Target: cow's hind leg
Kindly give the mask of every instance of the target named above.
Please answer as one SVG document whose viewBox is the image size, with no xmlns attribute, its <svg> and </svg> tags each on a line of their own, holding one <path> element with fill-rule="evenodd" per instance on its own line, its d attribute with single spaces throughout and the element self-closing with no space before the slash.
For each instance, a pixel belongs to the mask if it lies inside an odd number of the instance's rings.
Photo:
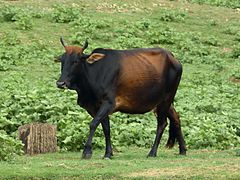
<svg viewBox="0 0 240 180">
<path fill-rule="evenodd" d="M 174 115 L 172 113 L 170 109 L 169 110 L 168 115 L 167 115 L 170 121 L 169 130 L 169 135 L 168 140 L 166 146 L 168 148 L 173 148 L 176 140 L 177 135 L 176 132 L 176 128 L 177 130 L 176 126 L 179 126 L 180 121 L 178 121 L 178 118 L 174 117 Z M 172 108 L 174 107 L 169 107 Z"/>
<path fill-rule="evenodd" d="M 113 156 L 111 143 L 110 132 L 110 126 L 109 117 L 108 117 L 101 122 L 101 123 L 105 137 L 106 146 L 104 158 L 111 158 L 111 156 Z"/>
<path fill-rule="evenodd" d="M 168 108 L 167 108 L 163 106 L 158 106 L 156 110 L 157 118 L 157 125 L 156 136 L 152 147 L 147 157 L 156 157 L 157 153 L 157 150 L 163 133 L 165 128 L 166 128 L 167 124 L 167 114 L 166 112 Z"/>
<path fill-rule="evenodd" d="M 180 121 L 179 116 L 176 111 L 172 104 L 171 105 L 167 114 L 168 119 L 169 117 L 170 123 L 169 132 L 169 136 L 166 147 L 171 148 L 174 146 L 174 145 L 176 138 L 179 144 L 179 154 L 184 155 L 186 155 L 186 147 L 185 143 L 181 129 L 181 125 Z"/>
</svg>

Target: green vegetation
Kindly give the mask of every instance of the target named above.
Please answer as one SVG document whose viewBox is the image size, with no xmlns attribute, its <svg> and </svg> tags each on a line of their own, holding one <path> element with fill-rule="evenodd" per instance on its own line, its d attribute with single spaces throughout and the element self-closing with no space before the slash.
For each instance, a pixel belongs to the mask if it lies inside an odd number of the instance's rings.
<svg viewBox="0 0 240 180">
<path fill-rule="evenodd" d="M 5 161 L 12 160 L 13 157 L 18 154 L 22 154 L 22 150 L 21 150 L 23 146 L 21 142 L 17 141 L 13 138 L 6 134 L 6 132 L 1 130 L 0 133 L 0 142 L 1 146 L 0 151 L 0 161 L 3 160 L 7 160 Z"/>
<path fill-rule="evenodd" d="M 206 4 L 218 6 L 228 7 L 235 8 L 240 8 L 240 2 L 237 0 L 183 0 L 181 1 L 186 1 L 194 3 L 202 4 Z"/>
<path fill-rule="evenodd" d="M 239 157 L 235 155 L 235 151 L 194 150 L 189 152 L 189 156 L 184 156 L 174 155 L 174 151 L 161 149 L 161 152 L 157 158 L 146 158 L 147 149 L 125 148 L 119 152 L 115 152 L 114 160 L 105 160 L 101 159 L 102 152 L 96 150 L 93 157 L 91 160 L 80 160 L 81 153 L 61 153 L 32 156 L 26 156 L 18 157 L 15 161 L 10 163 L 4 162 L 0 162 L 0 178 L 5 179 L 86 179 L 126 179 L 130 178 L 135 179 L 144 179 L 149 178 L 156 179 L 240 179 L 240 174 Z"/>
<path fill-rule="evenodd" d="M 88 133 L 88 125 L 91 119 L 85 111 L 76 105 L 76 94 L 71 91 L 61 91 L 57 89 L 55 83 L 59 75 L 60 66 L 54 63 L 54 58 L 64 52 L 59 42 L 59 37 L 64 36 L 68 44 L 74 44 L 81 45 L 85 39 L 89 38 L 89 52 L 93 49 L 99 47 L 121 49 L 158 46 L 170 49 L 182 63 L 184 71 L 181 83 L 175 101 L 175 106 L 181 117 L 183 130 L 188 148 L 191 149 L 206 148 L 225 149 L 239 147 L 240 143 L 240 70 L 239 11 L 225 7 L 203 6 L 186 2 L 164 1 L 160 3 L 154 0 L 146 1 L 136 1 L 123 2 L 112 0 L 107 3 L 100 0 L 93 2 L 84 0 L 52 1 L 48 3 L 42 3 L 30 0 L 20 1 L 3 1 L 0 6 L 0 95 L 0 159 L 9 159 L 13 153 L 20 154 L 21 147 L 15 138 L 17 129 L 20 125 L 36 121 L 55 123 L 58 128 L 58 145 L 63 150 L 79 151 L 83 146 Z M 153 142 L 156 126 L 156 121 L 153 113 L 142 115 L 131 115 L 118 113 L 111 116 L 111 130 L 113 145 L 115 149 L 130 145 L 149 148 Z M 94 138 L 94 148 L 103 148 L 105 144 L 101 127 L 99 127 Z M 232 5 L 221 4 L 221 6 L 238 8 L 238 1 L 232 1 Z M 169 134 L 165 133 L 162 141 L 164 144 Z M 6 138 L 8 143 L 1 144 Z M 209 1 L 201 1 L 208 4 Z M 220 1 L 226 3 L 231 1 Z"/>
</svg>

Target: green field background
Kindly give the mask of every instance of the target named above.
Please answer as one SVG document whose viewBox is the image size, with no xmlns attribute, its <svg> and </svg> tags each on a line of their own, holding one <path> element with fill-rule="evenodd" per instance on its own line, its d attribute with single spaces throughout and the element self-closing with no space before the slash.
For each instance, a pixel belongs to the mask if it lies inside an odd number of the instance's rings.
<svg viewBox="0 0 240 180">
<path fill-rule="evenodd" d="M 101 0 L 91 1 L 82 0 L 78 1 L 72 0 L 49 1 L 45 0 L 34 1 L 30 0 L 18 0 L 14 1 L 0 1 L 0 145 L 0 160 L 11 160 L 15 154 L 21 154 L 21 143 L 17 139 L 17 128 L 21 125 L 33 122 L 49 122 L 57 125 L 58 131 L 57 137 L 59 150 L 64 151 L 80 151 L 83 147 L 88 134 L 91 117 L 76 104 L 76 93 L 69 90 L 62 91 L 56 88 L 55 84 L 60 74 L 60 64 L 54 62 L 55 58 L 65 52 L 59 40 L 62 35 L 68 44 L 81 46 L 87 37 L 89 41 L 89 47 L 85 53 L 89 53 L 95 48 L 130 49 L 135 48 L 162 47 L 170 50 L 183 65 L 183 76 L 174 103 L 182 122 L 182 128 L 188 149 L 211 149 L 218 150 L 235 149 L 240 147 L 240 25 L 240 2 L 236 0 L 227 1 L 223 0 L 213 1 L 208 0 L 172 1 L 147 0 L 119 1 L 114 0 L 106 1 Z M 154 114 L 151 112 L 144 115 L 132 115 L 117 113 L 111 116 L 111 133 L 114 150 L 118 152 L 122 148 L 131 146 L 145 148 L 151 148 L 156 128 L 156 120 Z M 101 127 L 99 127 L 94 136 L 93 145 L 94 149 L 104 149 L 105 143 Z M 168 126 L 161 142 L 161 148 L 165 145 L 168 134 Z"/>
</svg>

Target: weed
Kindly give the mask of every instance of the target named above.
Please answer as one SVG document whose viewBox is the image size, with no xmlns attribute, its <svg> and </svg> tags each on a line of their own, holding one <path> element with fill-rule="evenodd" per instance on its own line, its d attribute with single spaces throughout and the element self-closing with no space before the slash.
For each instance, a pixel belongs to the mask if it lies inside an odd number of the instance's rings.
<svg viewBox="0 0 240 180">
<path fill-rule="evenodd" d="M 12 6 L 6 6 L 8 5 L 4 6 L 1 8 L 1 15 L 3 19 L 3 20 L 8 22 L 9 21 L 15 21 L 15 18 L 14 18 L 16 14 L 20 11 L 20 9 Z"/>
<path fill-rule="evenodd" d="M 204 4 L 206 4 L 218 6 L 228 7 L 235 8 L 240 8 L 240 5 L 238 0 L 186 0 L 193 3 Z"/>
<path fill-rule="evenodd" d="M 238 32 L 239 31 L 237 27 L 233 26 L 228 26 L 230 27 L 225 28 L 223 32 L 230 35 L 236 35 Z"/>
<path fill-rule="evenodd" d="M 81 11 L 82 13 L 83 8 L 70 7 L 58 4 L 53 6 L 54 10 L 52 14 L 52 19 L 54 22 L 61 23 L 68 23 L 73 21 L 79 17 L 80 13 Z"/>
<path fill-rule="evenodd" d="M 159 17 L 161 21 L 172 22 L 183 22 L 187 16 L 187 13 L 183 11 L 177 11 L 171 10 L 167 9 L 169 10 L 163 10 L 163 13 L 159 16 L 161 17 Z"/>
<path fill-rule="evenodd" d="M 239 42 L 240 42 L 240 32 L 238 32 L 235 37 L 235 40 Z"/>
<path fill-rule="evenodd" d="M 240 58 L 240 43 L 238 43 L 234 48 L 232 52 L 232 53 L 231 57 L 234 58 Z"/>
<path fill-rule="evenodd" d="M 32 16 L 28 13 L 24 11 L 24 12 L 19 13 L 13 17 L 13 20 L 17 21 L 15 22 L 17 26 L 18 29 L 23 30 L 30 30 L 34 27 L 33 26 Z"/>
<path fill-rule="evenodd" d="M 240 156 L 240 149 L 236 150 L 236 155 L 239 156 Z"/>
<path fill-rule="evenodd" d="M 0 142 L 1 146 L 0 151 L 0 160 L 9 161 L 13 159 L 17 155 L 21 155 L 23 153 L 22 150 L 23 144 L 18 140 L 8 135 L 5 131 L 1 130 L 0 131 Z M 9 124 L 13 123 L 6 119 L 1 119 L 1 124 L 6 124 L 11 123 Z"/>
</svg>

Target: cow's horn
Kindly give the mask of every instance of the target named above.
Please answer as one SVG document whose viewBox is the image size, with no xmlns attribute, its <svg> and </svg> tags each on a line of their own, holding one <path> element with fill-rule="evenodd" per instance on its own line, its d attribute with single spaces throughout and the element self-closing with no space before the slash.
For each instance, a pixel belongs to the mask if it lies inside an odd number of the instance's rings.
<svg viewBox="0 0 240 180">
<path fill-rule="evenodd" d="M 84 45 L 83 46 L 83 50 L 85 50 L 88 46 L 88 40 L 86 38 Z"/>
<path fill-rule="evenodd" d="M 66 48 L 66 45 L 63 39 L 63 37 L 60 37 L 60 41 L 64 48 L 65 46 Z"/>
</svg>

